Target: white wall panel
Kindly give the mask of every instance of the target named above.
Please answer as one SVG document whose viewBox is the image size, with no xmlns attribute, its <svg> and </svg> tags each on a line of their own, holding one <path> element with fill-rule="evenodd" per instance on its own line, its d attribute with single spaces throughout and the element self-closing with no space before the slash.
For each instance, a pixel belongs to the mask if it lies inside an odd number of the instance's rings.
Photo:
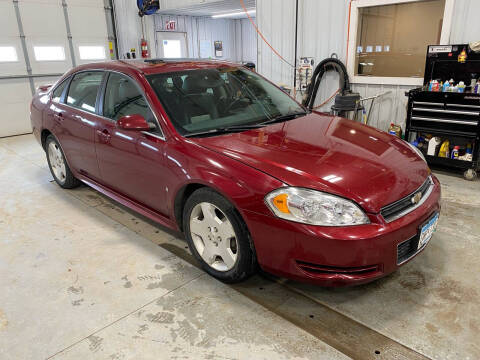
<svg viewBox="0 0 480 360">
<path fill-rule="evenodd" d="M 456 0 L 454 8 L 454 19 L 451 32 L 450 41 L 452 43 L 467 43 L 475 41 L 480 41 L 480 0 Z"/>
<path fill-rule="evenodd" d="M 196 18 L 198 33 L 198 43 L 202 40 L 209 40 L 213 46 L 214 41 L 222 41 L 223 49 L 223 55 L 220 57 L 215 57 L 214 51 L 212 49 L 213 58 L 215 59 L 231 61 L 237 61 L 236 50 L 237 45 L 235 35 L 235 20 L 219 19 L 214 19 L 206 17 L 198 17 Z M 239 43 L 238 46 L 242 46 Z"/>
<path fill-rule="evenodd" d="M 26 74 L 26 67 L 24 61 L 24 56 L 18 32 L 18 29 L 16 17 L 13 5 L 10 1 L 0 1 L 0 22 L 1 26 L 0 37 L 0 46 L 13 46 L 16 50 L 18 61 L 14 62 L 10 62 L 0 63 L 0 76 L 11 75 L 19 75 Z M 0 84 L 6 81 L 4 80 L 0 80 Z"/>
<path fill-rule="evenodd" d="M 291 0 L 258 0 L 256 18 L 258 27 L 270 44 L 290 63 L 294 64 L 295 44 L 295 1 Z M 260 39 L 258 39 L 258 71 L 272 81 L 278 84 L 285 84 L 293 87 L 294 73 L 292 67 L 277 57 L 267 45 Z"/>
<path fill-rule="evenodd" d="M 2 116 L 0 116 L 0 137 L 9 136 L 19 134 L 23 134 L 31 132 L 31 126 L 29 118 L 29 102 L 31 98 L 30 86 L 26 79 L 10 79 L 8 80 L 0 80 L 0 101 L 2 112 Z"/>
<path fill-rule="evenodd" d="M 30 61 L 33 74 L 54 73 L 63 72 L 70 68 L 72 64 L 66 30 L 63 9 L 59 2 L 41 2 L 25 1 L 18 4 L 20 10 Z M 66 59 L 58 61 L 37 61 L 34 54 L 34 46 L 59 46 L 63 47 Z"/>
<path fill-rule="evenodd" d="M 257 63 L 257 33 L 254 27 L 251 23 L 249 19 L 242 19 L 240 20 L 236 20 L 240 25 L 240 39 L 236 42 L 241 45 L 239 47 L 240 53 L 237 57 L 237 60 L 243 62 L 250 62 Z M 252 19 L 256 22 L 256 17 Z"/>
<path fill-rule="evenodd" d="M 75 56 L 77 60 L 77 64 L 89 63 L 96 60 L 80 60 L 79 46 L 103 46 L 105 49 L 105 59 L 99 61 L 106 61 L 109 57 L 107 26 L 105 19 L 105 13 L 103 1 L 88 1 L 84 3 L 74 2 L 67 0 L 70 26 L 74 48 Z"/>
<path fill-rule="evenodd" d="M 114 0 L 114 7 L 116 20 L 117 38 L 117 42 L 119 58 L 124 59 L 126 53 L 130 51 L 131 48 L 135 48 L 138 56 L 140 48 L 140 42 L 142 34 L 142 27 L 140 18 L 138 15 L 138 9 L 135 1 L 129 0 Z"/>
<path fill-rule="evenodd" d="M 170 21 L 176 21 L 176 31 L 187 33 L 187 43 L 189 51 L 189 57 L 195 58 L 199 58 L 199 44 L 201 40 L 210 40 L 213 54 L 213 46 L 214 41 L 218 40 L 223 42 L 223 56 L 217 59 L 239 62 L 256 61 L 256 49 L 257 44 L 256 33 L 251 24 L 244 21 L 246 20 L 220 19 L 213 19 L 209 17 L 200 17 L 169 15 L 153 15 L 156 31 L 165 31 L 166 23 Z"/>
</svg>

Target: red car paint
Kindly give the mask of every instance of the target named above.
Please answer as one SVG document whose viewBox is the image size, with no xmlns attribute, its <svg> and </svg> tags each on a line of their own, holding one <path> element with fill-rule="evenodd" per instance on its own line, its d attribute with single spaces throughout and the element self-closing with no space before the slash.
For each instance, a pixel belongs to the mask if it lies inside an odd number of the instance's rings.
<svg viewBox="0 0 480 360">
<path fill-rule="evenodd" d="M 47 134 L 52 133 L 60 143 L 72 172 L 78 179 L 136 211 L 170 228 L 181 230 L 181 208 L 184 192 L 196 186 L 209 186 L 231 201 L 241 214 L 253 239 L 259 264 L 264 270 L 285 277 L 331 286 L 368 282 L 392 272 L 397 268 L 397 245 L 417 234 L 419 226 L 440 209 L 440 184 L 433 175 L 433 191 L 421 207 L 388 224 L 380 214 L 380 209 L 412 193 L 419 188 L 430 174 L 428 167 L 407 144 L 391 135 L 352 121 L 319 113 L 249 131 L 203 138 L 186 138 L 179 135 L 171 123 L 158 98 L 145 78 L 147 74 L 223 66 L 239 66 L 234 64 L 218 62 L 181 62 L 157 64 L 115 61 L 107 63 L 84 65 L 71 70 L 58 83 L 77 71 L 97 69 L 121 72 L 135 79 L 145 95 L 163 130 L 165 139 L 144 132 L 120 129 L 108 119 L 51 101 L 51 91 L 44 88 L 32 99 L 31 118 L 34 134 L 42 145 Z M 369 217 L 371 224 L 345 227 L 326 227 L 301 224 L 276 218 L 263 200 L 269 192 L 287 185 L 316 189 L 351 199 L 360 205 Z"/>
</svg>

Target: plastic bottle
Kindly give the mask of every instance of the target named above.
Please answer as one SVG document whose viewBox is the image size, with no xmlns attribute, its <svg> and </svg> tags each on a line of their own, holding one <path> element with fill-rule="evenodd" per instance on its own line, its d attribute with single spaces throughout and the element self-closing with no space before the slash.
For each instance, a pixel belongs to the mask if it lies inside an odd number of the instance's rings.
<svg viewBox="0 0 480 360">
<path fill-rule="evenodd" d="M 466 147 L 466 153 L 468 154 L 472 154 L 472 144 L 468 143 Z"/>
<path fill-rule="evenodd" d="M 435 156 L 437 151 L 438 146 L 440 145 L 441 141 L 440 137 L 433 137 L 429 140 L 428 145 L 427 155 L 431 156 Z"/>
<path fill-rule="evenodd" d="M 398 137 L 401 138 L 402 132 L 402 130 L 400 126 L 396 125 L 393 123 L 391 123 L 389 129 L 388 133 L 390 134 Z"/>
<path fill-rule="evenodd" d="M 450 84 L 448 80 L 443 84 L 443 88 L 442 91 L 444 92 L 448 92 L 450 87 Z"/>
<path fill-rule="evenodd" d="M 453 150 L 452 149 L 451 158 L 454 159 L 458 159 L 459 155 L 459 151 L 460 147 L 459 146 L 455 146 Z"/>
<path fill-rule="evenodd" d="M 470 87 L 470 91 L 471 93 L 475 93 L 475 87 L 477 82 L 478 81 L 474 78 L 471 79 Z"/>
<path fill-rule="evenodd" d="M 438 157 L 448 158 L 449 156 L 449 147 L 450 145 L 449 140 L 445 140 L 440 147 L 439 154 L 438 152 Z"/>
</svg>

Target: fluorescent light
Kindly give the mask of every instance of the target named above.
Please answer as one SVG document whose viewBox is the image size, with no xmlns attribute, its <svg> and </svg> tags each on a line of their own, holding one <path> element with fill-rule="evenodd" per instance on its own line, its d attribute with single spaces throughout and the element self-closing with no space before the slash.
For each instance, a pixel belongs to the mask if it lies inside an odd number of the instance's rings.
<svg viewBox="0 0 480 360">
<path fill-rule="evenodd" d="M 212 15 L 212 18 L 222 18 L 227 17 L 240 16 L 245 14 L 245 11 L 239 11 L 241 12 L 236 12 L 220 14 Z M 256 11 L 254 8 L 253 10 L 249 10 L 248 9 L 247 14 L 251 15 L 256 13 Z"/>
</svg>

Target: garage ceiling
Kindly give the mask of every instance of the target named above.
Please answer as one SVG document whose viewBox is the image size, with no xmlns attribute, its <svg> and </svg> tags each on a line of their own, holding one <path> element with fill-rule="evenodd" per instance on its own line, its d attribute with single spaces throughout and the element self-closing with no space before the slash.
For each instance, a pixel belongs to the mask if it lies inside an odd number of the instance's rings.
<svg viewBox="0 0 480 360">
<path fill-rule="evenodd" d="M 200 3 L 190 5 L 182 7 L 159 10 L 157 13 L 159 14 L 178 15 L 201 16 L 210 16 L 220 14 L 238 12 L 242 12 L 243 10 L 241 4 L 239 0 L 225 0 L 221 1 Z M 248 10 L 254 10 L 256 7 L 256 0 L 244 0 L 245 5 Z M 240 15 L 235 17 L 228 17 L 231 18 L 246 18 L 246 15 Z"/>
</svg>

